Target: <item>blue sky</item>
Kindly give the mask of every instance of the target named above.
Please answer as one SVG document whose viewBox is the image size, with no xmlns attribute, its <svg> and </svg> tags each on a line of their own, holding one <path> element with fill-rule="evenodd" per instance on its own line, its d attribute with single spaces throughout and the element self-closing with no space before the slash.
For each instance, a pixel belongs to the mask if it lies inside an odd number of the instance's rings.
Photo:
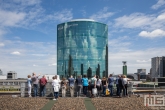
<svg viewBox="0 0 165 110">
<path fill-rule="evenodd" d="M 109 73 L 120 74 L 122 73 L 122 61 L 127 61 L 128 69 L 128 73 L 135 73 L 138 69 L 143 68 L 147 69 L 147 74 L 151 67 L 151 58 L 158 56 L 165 56 L 165 0 L 0 0 L 0 67 L 5 75 L 9 71 L 15 71 L 18 73 L 18 77 L 25 77 L 33 72 L 44 74 L 56 74 L 56 39 L 57 33 L 56 28 L 58 24 L 69 21 L 73 19 L 77 19 L 81 18 L 92 19 L 107 24 L 109 32 L 108 38 L 109 54 Z"/>
</svg>

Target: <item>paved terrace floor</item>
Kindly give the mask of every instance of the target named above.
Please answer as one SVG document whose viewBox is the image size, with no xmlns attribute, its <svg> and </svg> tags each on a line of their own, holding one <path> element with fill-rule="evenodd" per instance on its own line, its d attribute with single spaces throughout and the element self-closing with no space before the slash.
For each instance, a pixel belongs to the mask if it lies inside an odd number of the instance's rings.
<svg viewBox="0 0 165 110">
<path fill-rule="evenodd" d="M 14 98 L 10 96 L 0 96 L 0 110 L 118 110 L 122 109 L 123 110 L 151 110 L 151 108 L 150 107 L 144 106 L 144 98 L 135 96 L 119 98 L 114 96 L 115 97 L 108 97 L 90 98 L 78 97 L 71 98 L 69 97 L 65 98 L 61 98 L 61 97 L 57 100 L 55 101 L 51 99 L 36 97 L 38 98 L 26 98 L 16 97 Z"/>
</svg>

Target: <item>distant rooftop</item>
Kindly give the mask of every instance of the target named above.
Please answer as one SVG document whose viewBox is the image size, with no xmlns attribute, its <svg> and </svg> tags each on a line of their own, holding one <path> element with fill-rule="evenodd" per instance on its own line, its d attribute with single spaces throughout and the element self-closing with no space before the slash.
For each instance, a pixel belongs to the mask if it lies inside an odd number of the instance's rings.
<svg viewBox="0 0 165 110">
<path fill-rule="evenodd" d="M 72 19 L 74 20 L 70 20 L 73 21 L 96 21 L 92 19 Z"/>
</svg>

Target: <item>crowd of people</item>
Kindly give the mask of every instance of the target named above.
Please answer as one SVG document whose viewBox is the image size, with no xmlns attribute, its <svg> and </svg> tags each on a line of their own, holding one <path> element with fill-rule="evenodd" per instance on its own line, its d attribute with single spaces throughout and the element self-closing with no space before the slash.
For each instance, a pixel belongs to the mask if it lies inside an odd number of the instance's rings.
<svg viewBox="0 0 165 110">
<path fill-rule="evenodd" d="M 115 93 L 118 97 L 127 96 L 128 96 L 127 85 L 128 87 L 128 80 L 125 75 L 118 75 L 117 79 L 113 77 L 111 73 L 108 78 L 104 77 L 101 79 L 100 80 L 99 76 L 95 75 L 90 79 L 89 80 L 85 74 L 83 77 L 79 76 L 75 79 L 72 75 L 67 79 L 66 78 L 62 78 L 62 80 L 59 80 L 56 74 L 52 79 L 52 86 L 54 94 L 54 99 L 52 100 L 56 100 L 59 96 L 59 92 L 61 89 L 62 97 L 66 97 L 66 92 L 69 91 L 71 97 L 74 97 L 76 91 L 77 95 L 75 96 L 80 97 L 82 92 L 83 92 L 83 97 L 87 97 L 88 96 L 92 98 L 92 97 L 96 97 L 105 96 L 109 95 L 110 97 L 114 96 L 114 86 L 116 86 L 116 93 Z M 27 84 L 28 82 L 28 93 L 29 97 L 33 97 L 31 95 L 31 90 L 33 85 L 34 97 L 37 97 L 38 95 L 38 89 L 40 85 L 40 97 L 44 97 L 45 96 L 45 92 L 47 81 L 46 77 L 45 76 L 41 76 L 43 77 L 39 79 L 40 74 L 38 75 L 37 76 L 34 72 L 31 77 L 31 75 L 28 75 Z"/>
</svg>

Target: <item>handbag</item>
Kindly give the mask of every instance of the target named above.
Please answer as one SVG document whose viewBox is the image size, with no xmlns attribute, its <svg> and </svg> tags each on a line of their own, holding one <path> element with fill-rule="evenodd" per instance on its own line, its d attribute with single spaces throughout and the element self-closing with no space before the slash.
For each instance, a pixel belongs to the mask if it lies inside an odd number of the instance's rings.
<svg viewBox="0 0 165 110">
<path fill-rule="evenodd" d="M 110 90 L 108 89 L 106 89 L 106 95 L 110 95 Z"/>
<path fill-rule="evenodd" d="M 92 94 L 95 94 L 93 95 L 97 94 L 97 88 L 93 88 L 92 90 Z"/>
<path fill-rule="evenodd" d="M 54 88 L 54 92 L 59 92 L 59 86 L 55 86 Z"/>
</svg>

